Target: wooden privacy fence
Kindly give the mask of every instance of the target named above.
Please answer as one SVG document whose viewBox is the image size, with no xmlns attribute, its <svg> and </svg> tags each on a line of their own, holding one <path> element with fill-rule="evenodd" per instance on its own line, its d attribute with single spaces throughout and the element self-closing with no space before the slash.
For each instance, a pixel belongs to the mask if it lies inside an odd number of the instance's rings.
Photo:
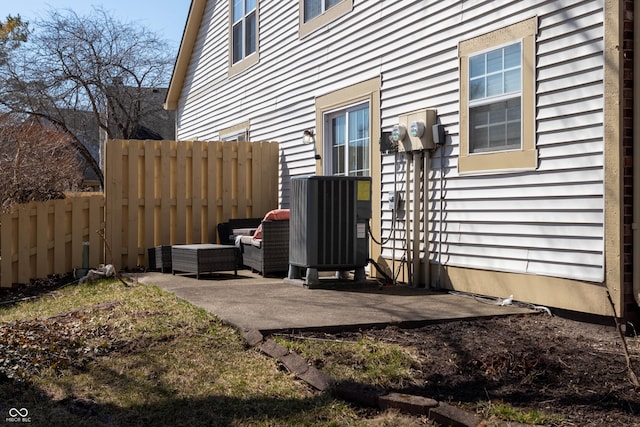
<svg viewBox="0 0 640 427">
<path fill-rule="evenodd" d="M 44 278 L 52 274 L 64 274 L 82 266 L 83 256 L 83 242 L 89 242 L 89 266 L 96 266 L 103 261 L 104 257 L 102 237 L 97 233 L 104 228 L 104 197 L 102 193 L 76 193 L 68 195 L 66 199 L 30 203 L 16 206 L 8 213 L 0 215 L 0 286 L 9 287 L 17 283 L 27 283 L 34 278 Z"/>
<path fill-rule="evenodd" d="M 266 212 L 277 207 L 278 166 L 279 156 L 278 144 L 274 142 L 230 142 L 113 140 L 106 142 L 105 186 L 105 218 L 106 240 L 112 252 L 113 261 L 107 253 L 107 262 L 112 263 L 118 268 L 147 266 L 147 248 L 163 245 L 217 242 L 217 224 L 232 218 L 262 217 Z"/>
</svg>

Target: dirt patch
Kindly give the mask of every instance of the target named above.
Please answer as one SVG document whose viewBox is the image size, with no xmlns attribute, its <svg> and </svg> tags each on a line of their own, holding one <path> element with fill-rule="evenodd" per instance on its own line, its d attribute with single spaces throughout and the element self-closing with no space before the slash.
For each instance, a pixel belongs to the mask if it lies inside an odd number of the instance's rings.
<svg viewBox="0 0 640 427">
<path fill-rule="evenodd" d="M 594 325 L 541 314 L 473 321 L 459 321 L 429 326 L 417 329 L 402 329 L 395 327 L 367 330 L 356 333 L 326 334 L 300 334 L 323 339 L 356 340 L 364 336 L 410 348 L 412 353 L 419 355 L 410 384 L 404 384 L 392 391 L 425 396 L 480 411 L 487 402 L 503 402 L 517 408 L 542 411 L 546 414 L 556 415 L 553 425 L 581 426 L 640 425 L 640 392 L 630 382 L 622 342 L 614 327 Z M 638 338 L 627 338 L 632 365 L 636 373 L 640 373 L 640 342 Z"/>
<path fill-rule="evenodd" d="M 32 279 L 29 283 L 10 288 L 0 288 L 0 306 L 5 306 L 27 300 L 36 298 L 66 286 L 74 282 L 75 280 L 72 274 L 66 274 L 64 275 L 52 275 L 43 279 Z"/>
</svg>

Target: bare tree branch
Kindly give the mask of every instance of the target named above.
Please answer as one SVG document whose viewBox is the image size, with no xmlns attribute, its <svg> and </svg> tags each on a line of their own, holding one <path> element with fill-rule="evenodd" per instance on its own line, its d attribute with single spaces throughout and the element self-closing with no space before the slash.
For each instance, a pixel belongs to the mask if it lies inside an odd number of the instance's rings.
<svg viewBox="0 0 640 427">
<path fill-rule="evenodd" d="M 149 90 L 167 87 L 175 57 L 167 42 L 140 26 L 118 21 L 102 8 L 95 8 L 91 14 L 83 17 L 70 10 L 50 10 L 46 18 L 35 22 L 34 29 L 27 41 L 6 53 L 7 61 L 0 61 L 0 110 L 39 117 L 47 120 L 62 130 L 75 136 L 70 142 L 91 166 L 103 185 L 102 171 L 70 121 L 72 111 L 90 112 L 98 127 L 110 139 L 132 139 L 145 117 L 153 113 L 148 102 Z"/>
<path fill-rule="evenodd" d="M 36 121 L 24 122 L 5 115 L 0 117 L 0 180 L 3 184 L 0 188 L 0 212 L 15 204 L 60 198 L 64 198 L 64 191 L 79 190 L 83 180 L 80 158 L 74 154 L 74 150 L 69 143 L 70 136 L 52 127 L 48 127 Z"/>
</svg>

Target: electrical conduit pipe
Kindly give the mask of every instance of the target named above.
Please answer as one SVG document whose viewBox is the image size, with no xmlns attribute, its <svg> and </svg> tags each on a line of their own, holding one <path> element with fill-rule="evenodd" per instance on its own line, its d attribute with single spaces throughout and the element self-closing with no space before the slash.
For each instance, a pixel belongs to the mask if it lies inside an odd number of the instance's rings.
<svg viewBox="0 0 640 427">
<path fill-rule="evenodd" d="M 640 264 L 637 262 L 640 255 L 640 236 L 639 232 L 640 224 L 640 83 L 640 46 L 640 10 L 636 2 L 634 13 L 634 33 L 633 74 L 633 81 L 635 82 L 633 92 L 633 112 L 634 116 L 633 137 L 633 222 L 632 226 L 633 240 L 633 292 L 636 303 L 640 306 Z"/>
<path fill-rule="evenodd" d="M 405 157 L 406 161 L 405 180 L 405 190 L 406 194 L 405 201 L 405 243 L 407 271 L 407 282 L 409 285 L 413 285 L 412 262 L 413 258 L 411 240 L 412 235 L 411 230 L 411 218 L 410 216 L 414 201 L 410 200 L 411 178 L 411 172 L 413 161 L 413 154 L 409 151 L 407 151 Z"/>
<path fill-rule="evenodd" d="M 422 160 L 424 157 L 424 151 L 413 153 L 413 192 L 412 201 L 413 205 L 412 216 L 412 259 L 413 285 L 416 287 L 420 286 L 421 279 L 420 256 L 420 215 L 421 211 L 420 206 L 421 201 L 420 192 L 420 186 L 421 182 L 420 178 L 420 174 L 422 170 Z"/>
</svg>

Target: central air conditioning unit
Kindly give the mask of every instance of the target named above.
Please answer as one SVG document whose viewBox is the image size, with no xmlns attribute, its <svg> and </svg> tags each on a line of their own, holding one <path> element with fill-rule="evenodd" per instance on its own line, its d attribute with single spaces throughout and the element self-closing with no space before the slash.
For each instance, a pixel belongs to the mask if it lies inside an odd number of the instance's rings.
<svg viewBox="0 0 640 427">
<path fill-rule="evenodd" d="M 291 178 L 289 279 L 301 279 L 302 271 L 306 268 L 306 286 L 318 284 L 318 271 L 334 270 L 341 273 L 355 269 L 354 280 L 364 280 L 369 257 L 369 221 L 371 217 L 371 177 L 322 176 L 310 176 Z"/>
</svg>

